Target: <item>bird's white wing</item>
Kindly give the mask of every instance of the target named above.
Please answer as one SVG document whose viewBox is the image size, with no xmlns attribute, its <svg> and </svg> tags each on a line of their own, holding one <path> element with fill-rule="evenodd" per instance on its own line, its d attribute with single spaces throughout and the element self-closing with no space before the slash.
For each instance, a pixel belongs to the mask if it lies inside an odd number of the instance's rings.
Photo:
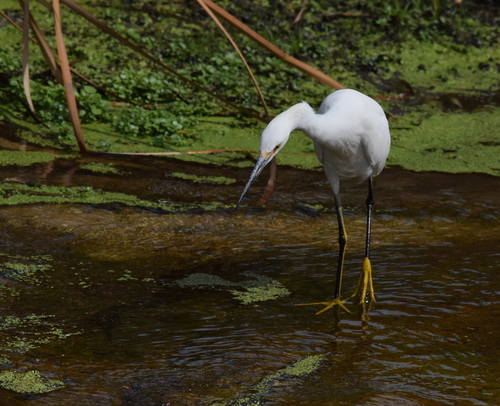
<svg viewBox="0 0 500 406">
<path fill-rule="evenodd" d="M 313 141 L 314 147 L 318 159 L 323 165 L 324 161 L 324 147 L 319 143 L 315 141 Z"/>
</svg>

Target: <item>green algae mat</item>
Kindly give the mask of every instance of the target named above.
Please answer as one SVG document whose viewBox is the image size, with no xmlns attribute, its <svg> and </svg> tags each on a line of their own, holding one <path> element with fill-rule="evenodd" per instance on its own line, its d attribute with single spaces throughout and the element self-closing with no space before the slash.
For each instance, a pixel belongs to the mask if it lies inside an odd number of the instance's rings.
<svg viewBox="0 0 500 406">
<path fill-rule="evenodd" d="M 500 176 L 500 108 L 491 108 L 491 111 L 483 111 L 475 113 L 449 114 L 440 113 L 434 115 L 417 126 L 404 130 L 392 130 L 393 143 L 388 161 L 389 165 L 396 165 L 413 171 L 436 171 L 452 173 L 485 173 L 496 176 Z"/>
<path fill-rule="evenodd" d="M 30 371 L 23 373 L 5 371 L 0 373 L 0 387 L 19 393 L 30 394 L 38 394 L 50 392 L 60 389 L 64 387 L 64 383 L 58 380 L 51 379 L 44 376 L 37 371 Z"/>
<path fill-rule="evenodd" d="M 390 117 L 393 145 L 387 164 L 417 171 L 474 172 L 498 176 L 500 139 L 499 129 L 498 67 L 500 63 L 499 33 L 495 21 L 495 8 L 477 9 L 467 4 L 444 5 L 439 11 L 428 5 L 409 4 L 411 13 L 406 14 L 396 7 L 379 9 L 370 2 L 358 3 L 355 8 L 364 18 L 343 18 L 342 14 L 352 12 L 353 6 L 349 1 L 338 1 L 335 6 L 310 4 L 300 24 L 287 26 L 284 21 L 293 21 L 299 12 L 301 4 L 290 4 L 286 9 L 274 8 L 266 1 L 244 4 L 237 1 L 220 5 L 261 33 L 266 32 L 281 49 L 326 73 L 346 87 L 362 91 L 380 102 Z M 152 153 L 234 150 L 239 152 L 172 155 L 177 159 L 201 163 L 242 167 L 252 167 L 260 144 L 259 137 L 265 125 L 254 118 L 244 117 L 141 58 L 63 6 L 64 34 L 70 60 L 76 60 L 75 69 L 98 84 L 99 90 L 75 77 L 77 97 L 87 149 L 111 153 Z M 244 108 L 262 114 L 263 108 L 247 74 L 235 52 L 210 19 L 196 8 L 177 2 L 150 7 L 140 2 L 133 8 L 118 7 L 113 4 L 103 7 L 87 0 L 79 2 L 85 9 L 175 69 Z M 2 20 L 0 34 L 3 39 L 0 49 L 0 122 L 15 124 L 18 130 L 8 136 L 9 140 L 58 151 L 62 154 L 76 151 L 76 143 L 68 119 L 62 88 L 45 75 L 47 68 L 39 49 L 33 44 L 30 49 L 31 91 L 40 124 L 27 114 L 21 78 L 22 35 L 13 26 Z M 231 33 L 242 49 L 259 83 L 272 116 L 295 104 L 305 99 L 315 110 L 332 90 L 284 63 L 240 34 Z M 314 170 L 320 169 L 310 140 L 300 132 L 293 135 L 277 159 L 279 164 Z M 29 147 L 27 153 L 1 151 L 0 165 L 29 165 L 53 160 L 49 151 L 34 154 Z M 50 39 L 53 19 L 46 9 L 34 2 L 31 12 Z M 18 2 L 2 0 L 0 6 L 17 24 L 22 25 Z M 21 146 L 3 142 L 3 149 L 15 149 Z"/>
<path fill-rule="evenodd" d="M 396 166 L 415 171 L 438 171 L 452 173 L 484 173 L 496 176 L 500 176 L 500 108 L 492 107 L 487 110 L 474 113 L 449 113 L 437 112 L 432 116 L 416 125 L 408 125 L 401 121 L 391 123 L 392 146 L 390 154 L 387 162 L 388 166 Z M 234 131 L 223 140 L 216 136 L 206 135 L 205 141 L 192 145 L 190 150 L 207 150 L 207 148 L 247 148 L 250 153 L 232 152 L 205 155 L 180 155 L 168 156 L 178 159 L 207 164 L 215 164 L 242 167 L 252 167 L 257 154 L 260 133 L 263 126 L 252 130 Z M 295 132 L 277 159 L 279 164 L 293 166 L 298 168 L 320 170 L 321 166 L 314 153 L 312 143 L 306 136 L 299 132 Z M 65 157 L 62 153 L 39 152 L 29 151 L 25 152 L 0 150 L 0 165 L 18 165 L 27 166 L 37 163 L 42 163 Z M 193 178 L 189 174 L 173 173 L 171 176 L 199 182 L 222 184 L 235 181 L 231 178 L 219 177 L 205 178 L 201 177 Z M 93 171 L 108 172 L 117 171 L 111 165 L 88 164 L 86 169 Z M 158 149 L 136 146 L 135 151 L 151 152 Z M 119 153 L 123 148 L 117 148 Z"/>
</svg>

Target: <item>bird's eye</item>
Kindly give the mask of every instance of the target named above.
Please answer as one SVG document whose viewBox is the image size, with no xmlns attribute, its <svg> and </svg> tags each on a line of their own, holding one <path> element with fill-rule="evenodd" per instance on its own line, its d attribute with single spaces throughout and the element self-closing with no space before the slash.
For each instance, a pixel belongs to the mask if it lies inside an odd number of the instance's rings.
<svg viewBox="0 0 500 406">
<path fill-rule="evenodd" d="M 281 145 L 281 143 L 277 145 L 276 146 L 274 149 L 274 151 L 277 151 Z"/>
</svg>

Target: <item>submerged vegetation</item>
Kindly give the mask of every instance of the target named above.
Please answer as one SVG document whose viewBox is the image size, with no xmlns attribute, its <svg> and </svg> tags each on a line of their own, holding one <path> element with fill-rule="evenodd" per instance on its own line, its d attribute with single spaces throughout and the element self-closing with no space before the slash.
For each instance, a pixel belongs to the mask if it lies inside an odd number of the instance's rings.
<svg viewBox="0 0 500 406">
<path fill-rule="evenodd" d="M 231 282 L 215 275 L 200 273 L 194 273 L 180 280 L 175 281 L 173 285 L 178 286 L 182 288 L 187 287 L 191 287 L 215 289 L 219 290 L 223 287 L 238 287 L 244 289 L 243 291 L 235 290 L 230 291 L 237 300 L 246 305 L 252 303 L 270 300 L 274 300 L 279 298 L 288 296 L 290 292 L 286 287 L 277 281 L 268 277 L 262 275 L 250 273 L 246 276 L 253 278 L 239 282 Z"/>
<path fill-rule="evenodd" d="M 264 377 L 259 383 L 252 388 L 252 393 L 247 397 L 239 397 L 232 400 L 221 402 L 212 403 L 211 406 L 229 406 L 252 405 L 258 406 L 262 404 L 259 397 L 272 390 L 273 383 L 280 378 L 284 378 L 291 379 L 291 378 L 310 374 L 319 368 L 324 356 L 322 355 L 311 355 L 302 358 L 295 362 L 293 365 L 285 367 Z"/>
</svg>

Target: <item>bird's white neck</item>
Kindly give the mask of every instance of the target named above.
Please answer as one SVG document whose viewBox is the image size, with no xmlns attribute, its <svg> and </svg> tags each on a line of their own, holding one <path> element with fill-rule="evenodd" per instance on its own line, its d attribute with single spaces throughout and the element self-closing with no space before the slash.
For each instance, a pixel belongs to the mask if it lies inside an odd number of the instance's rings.
<svg viewBox="0 0 500 406">
<path fill-rule="evenodd" d="M 274 118 L 264 130 L 262 134 L 260 148 L 261 154 L 268 154 L 272 152 L 277 153 L 277 148 L 281 149 L 285 144 L 289 138 L 290 133 L 294 130 L 298 129 L 302 130 L 308 134 L 308 128 L 310 131 L 313 127 L 315 114 L 312 108 L 307 103 L 303 102 L 291 107 Z"/>
<path fill-rule="evenodd" d="M 278 117 L 283 116 L 282 121 L 290 126 L 290 132 L 297 129 L 305 131 L 313 124 L 315 113 L 311 106 L 307 102 L 302 102 L 291 107 L 287 110 L 279 115 Z"/>
</svg>

